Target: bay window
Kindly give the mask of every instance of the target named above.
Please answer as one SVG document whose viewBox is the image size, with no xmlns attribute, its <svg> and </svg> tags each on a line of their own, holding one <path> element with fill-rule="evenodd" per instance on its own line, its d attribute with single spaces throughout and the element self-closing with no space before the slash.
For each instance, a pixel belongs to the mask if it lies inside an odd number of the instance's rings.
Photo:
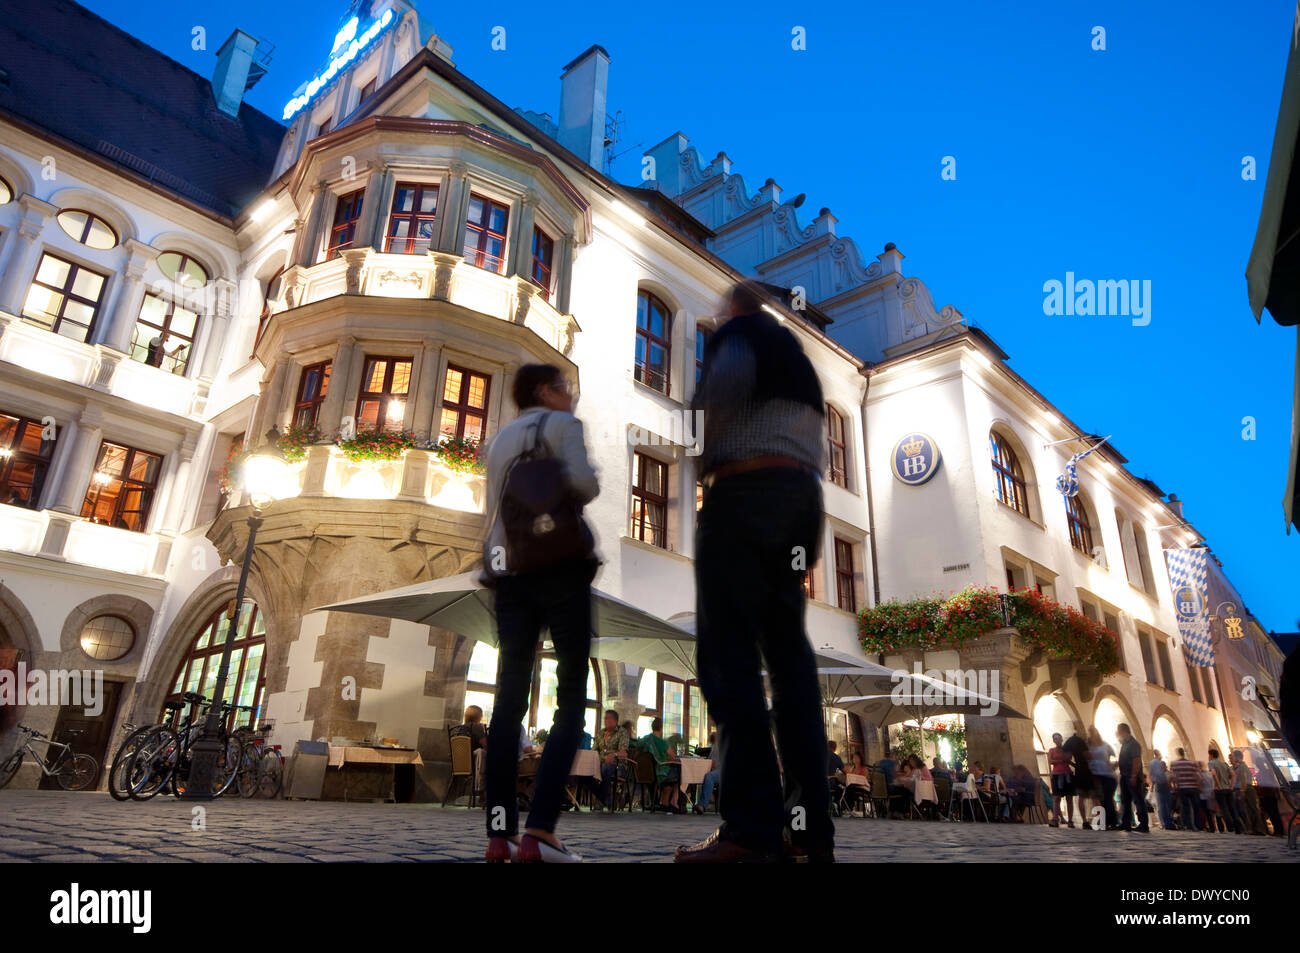
<svg viewBox="0 0 1300 953">
<path fill-rule="evenodd" d="M 466 439 L 481 443 L 486 435 L 486 418 L 490 380 L 488 376 L 460 367 L 448 365 L 444 387 L 439 428 L 440 438 Z"/>
<path fill-rule="evenodd" d="M 401 429 L 405 420 L 406 399 L 409 392 L 412 364 L 411 358 L 366 356 L 356 414 L 356 429 Z"/>
<path fill-rule="evenodd" d="M 437 225 L 436 218 L 439 190 L 437 184 L 396 183 L 386 236 L 384 251 L 402 254 L 424 254 L 434 242 Z"/>
<path fill-rule="evenodd" d="M 338 256 L 341 251 L 352 247 L 355 236 L 356 227 L 362 211 L 365 189 L 362 188 L 338 197 L 325 260 L 330 260 Z"/>
<path fill-rule="evenodd" d="M 463 252 L 465 260 L 472 265 L 500 274 L 504 268 L 508 214 L 507 206 L 472 193 L 467 214 L 465 240 Z"/>
</svg>

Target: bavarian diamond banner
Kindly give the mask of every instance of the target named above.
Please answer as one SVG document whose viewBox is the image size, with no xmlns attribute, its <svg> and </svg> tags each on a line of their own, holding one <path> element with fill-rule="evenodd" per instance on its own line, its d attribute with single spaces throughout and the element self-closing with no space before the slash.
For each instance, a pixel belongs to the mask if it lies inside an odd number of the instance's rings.
<svg viewBox="0 0 1300 953">
<path fill-rule="evenodd" d="M 1207 597 L 1207 551 L 1203 549 L 1171 549 L 1164 552 L 1170 578 L 1177 620 L 1184 644 L 1184 656 L 1190 664 L 1200 667 L 1214 666 L 1214 655 L 1209 624 Z"/>
</svg>

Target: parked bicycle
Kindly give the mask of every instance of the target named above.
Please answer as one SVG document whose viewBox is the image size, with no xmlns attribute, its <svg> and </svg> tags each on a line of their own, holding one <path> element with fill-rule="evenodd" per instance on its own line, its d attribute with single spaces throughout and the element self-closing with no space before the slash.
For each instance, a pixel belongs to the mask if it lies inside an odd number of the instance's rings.
<svg viewBox="0 0 1300 953">
<path fill-rule="evenodd" d="M 56 777 L 60 785 L 66 790 L 77 791 L 89 787 L 96 779 L 99 768 L 98 761 L 89 755 L 75 753 L 70 745 L 54 741 L 43 733 L 19 724 L 18 729 L 25 734 L 21 744 L 0 766 L 0 788 L 4 787 L 19 770 L 26 754 L 30 754 L 40 767 L 44 775 Z M 32 746 L 33 739 L 43 741 L 46 745 L 46 757 L 42 757 Z M 67 733 L 73 737 L 81 733 L 80 729 L 72 729 Z M 57 748 L 59 754 L 50 757 Z"/>
<path fill-rule="evenodd" d="M 129 792 L 125 786 L 126 772 L 130 757 L 153 726 L 139 726 L 128 722 L 121 725 L 125 736 L 111 762 L 108 777 L 108 791 L 115 800 L 123 801 L 129 799 Z"/>
<path fill-rule="evenodd" d="M 169 787 L 174 795 L 181 796 L 185 793 L 192 762 L 192 747 L 201 736 L 211 703 L 196 693 L 186 693 L 182 698 L 191 705 L 191 712 L 185 723 L 178 728 L 170 724 L 155 726 L 140 740 L 125 769 L 125 784 L 132 800 L 148 800 Z M 252 710 L 244 706 L 233 706 L 223 701 L 220 706 L 219 740 L 221 745 L 211 795 L 216 798 L 225 793 L 235 781 L 243 757 L 243 744 L 239 737 L 225 731 L 225 714 L 232 710 Z"/>
<path fill-rule="evenodd" d="M 237 778 L 237 786 L 240 794 L 246 797 L 262 796 L 272 799 L 278 796 L 283 785 L 284 759 L 279 745 L 269 745 L 263 736 L 272 729 L 270 725 L 261 725 L 256 734 L 250 724 L 236 729 L 235 734 L 240 737 L 243 744 L 241 763 Z"/>
</svg>

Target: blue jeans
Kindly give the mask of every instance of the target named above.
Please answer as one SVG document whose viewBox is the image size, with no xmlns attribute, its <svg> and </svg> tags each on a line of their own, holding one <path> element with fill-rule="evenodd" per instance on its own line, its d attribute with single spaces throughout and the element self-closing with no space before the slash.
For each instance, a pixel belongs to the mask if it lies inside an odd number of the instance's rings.
<svg viewBox="0 0 1300 953">
<path fill-rule="evenodd" d="M 496 698 L 487 746 L 485 795 L 486 823 L 488 836 L 513 836 L 518 833 L 516 789 L 521 725 L 527 711 L 537 645 L 543 628 L 549 629 L 557 660 L 557 705 L 554 723 L 543 751 L 526 826 L 553 832 L 564 797 L 564 790 L 580 738 L 585 714 L 592 616 L 590 583 L 594 567 L 584 563 L 564 565 L 501 579 L 495 593 L 499 651 Z"/>
<path fill-rule="evenodd" d="M 1135 806 L 1138 822 L 1138 827 L 1144 830 L 1148 828 L 1148 815 L 1141 780 L 1134 784 L 1127 775 L 1122 773 L 1120 780 L 1121 806 L 1120 823 L 1120 829 L 1129 829 L 1131 825 L 1131 808 Z"/>
<path fill-rule="evenodd" d="M 1172 789 L 1169 782 L 1155 784 L 1157 800 L 1158 814 L 1162 828 L 1166 830 L 1175 829 L 1172 817 Z"/>
<path fill-rule="evenodd" d="M 707 811 L 709 805 L 713 794 L 714 789 L 717 785 L 720 775 L 720 770 L 716 767 L 706 774 L 702 783 L 700 795 L 697 805 L 703 810 Z"/>
<path fill-rule="evenodd" d="M 802 550 L 806 567 L 817 559 L 823 522 L 821 486 L 817 476 L 792 469 L 770 467 L 723 478 L 706 489 L 696 529 L 697 659 L 700 686 L 719 730 L 715 759 L 726 782 L 720 795 L 721 837 L 755 851 L 773 852 L 781 850 L 783 832 L 797 807 L 802 821 L 791 831 L 792 843 L 815 851 L 834 847 L 826 767 L 827 745 L 815 659 L 804 626 L 803 574 L 791 554 Z M 772 707 L 769 713 L 762 676 L 765 666 L 772 686 Z M 773 726 L 784 770 L 784 792 L 773 740 Z"/>
<path fill-rule="evenodd" d="M 1183 789 L 1178 792 L 1180 804 L 1180 813 L 1181 829 L 1186 830 L 1198 830 L 1202 828 L 1204 821 L 1203 810 L 1198 790 Z"/>
</svg>

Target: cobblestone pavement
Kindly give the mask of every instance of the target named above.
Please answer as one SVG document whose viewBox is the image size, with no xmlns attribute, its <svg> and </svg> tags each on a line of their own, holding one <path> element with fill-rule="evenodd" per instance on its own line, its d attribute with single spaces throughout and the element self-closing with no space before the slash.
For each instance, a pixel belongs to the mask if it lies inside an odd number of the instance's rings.
<svg viewBox="0 0 1300 953">
<path fill-rule="evenodd" d="M 0 790 L 0 862 L 169 862 L 475 861 L 483 857 L 483 812 L 434 805 L 243 800 L 221 800 L 204 805 L 207 830 L 192 830 L 195 804 L 165 797 L 142 803 L 115 802 L 107 794 Z M 1300 851 L 1288 852 L 1281 838 L 1153 830 L 1145 835 L 1027 825 L 955 823 L 838 818 L 836 858 L 842 862 L 994 861 L 1001 862 L 1300 862 Z M 717 817 L 647 815 L 640 812 L 619 815 L 563 814 L 558 830 L 567 843 L 594 862 L 666 862 L 676 845 L 702 839 L 716 826 Z"/>
</svg>

